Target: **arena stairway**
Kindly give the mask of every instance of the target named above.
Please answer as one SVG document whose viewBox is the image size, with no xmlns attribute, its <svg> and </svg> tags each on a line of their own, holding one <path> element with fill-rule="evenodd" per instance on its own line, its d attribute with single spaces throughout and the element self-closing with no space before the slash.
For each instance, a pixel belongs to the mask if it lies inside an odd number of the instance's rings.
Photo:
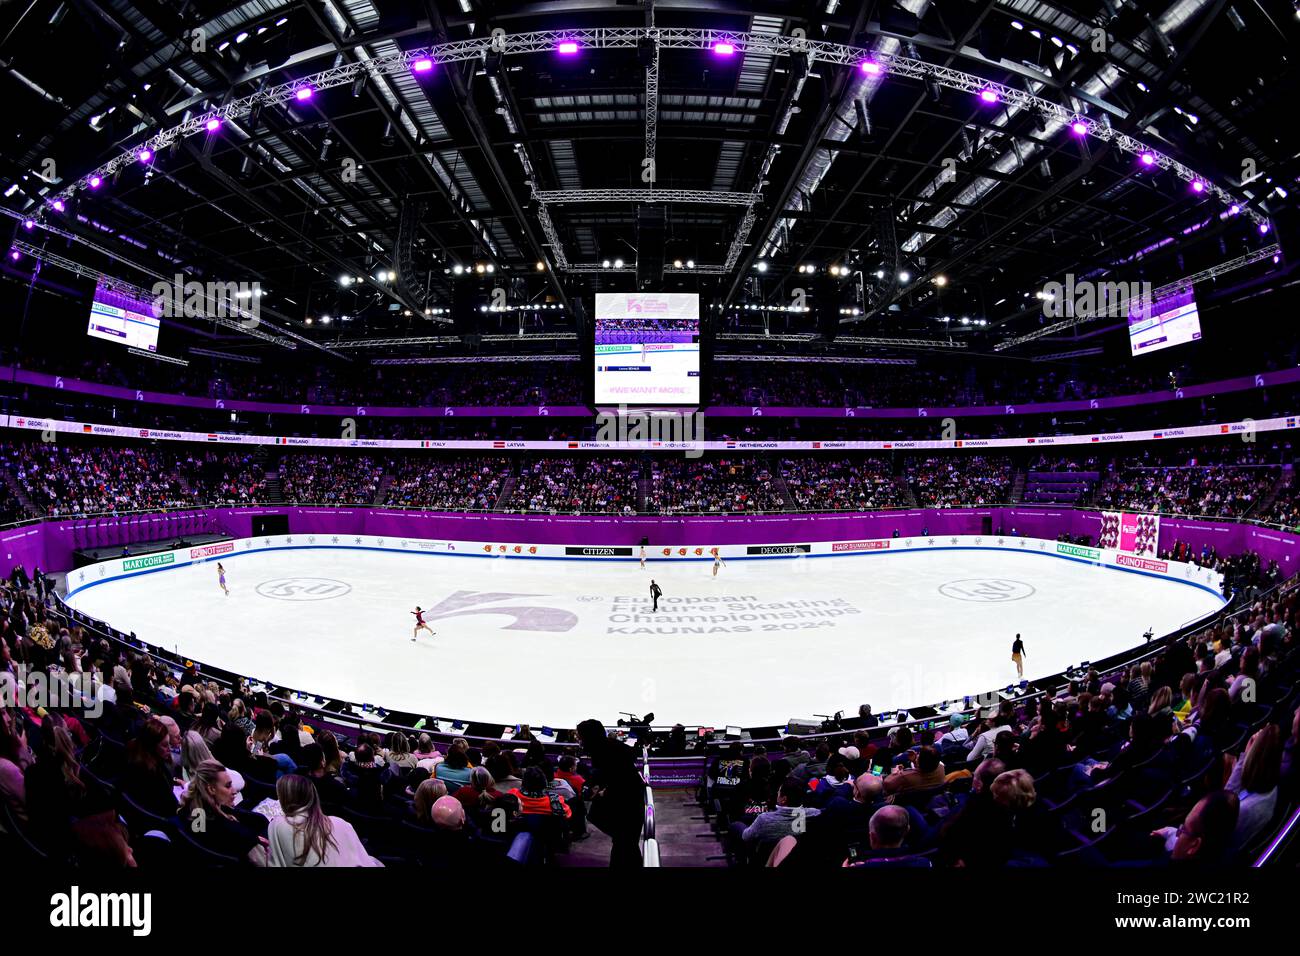
<svg viewBox="0 0 1300 956">
<path fill-rule="evenodd" d="M 1294 469 L 1284 467 L 1282 472 L 1266 494 L 1261 497 L 1242 517 L 1247 518 L 1257 518 L 1268 514 L 1274 504 L 1282 495 L 1290 492 L 1293 488 L 1294 476 Z"/>
<path fill-rule="evenodd" d="M 491 510 L 494 512 L 502 512 L 507 510 L 507 505 L 511 498 L 515 487 L 517 483 L 517 476 L 512 472 L 502 481 L 501 488 L 499 495 Z"/>
<path fill-rule="evenodd" d="M 14 499 L 21 507 L 23 514 L 28 515 L 37 515 L 42 514 L 33 504 L 14 474 L 6 467 L 2 472 L 4 482 Z"/>
<path fill-rule="evenodd" d="M 660 865 L 664 867 L 721 867 L 726 865 L 718 843 L 699 805 L 691 788 L 656 788 L 654 792 L 655 818 L 655 834 L 658 845 Z M 565 867 L 604 867 L 608 865 L 611 843 L 607 835 L 589 825 L 587 839 L 571 843 L 568 851 L 555 857 L 556 864 Z"/>
<path fill-rule="evenodd" d="M 385 472 L 382 476 L 372 505 L 381 506 L 386 502 L 389 489 L 395 477 L 390 472 Z"/>
</svg>

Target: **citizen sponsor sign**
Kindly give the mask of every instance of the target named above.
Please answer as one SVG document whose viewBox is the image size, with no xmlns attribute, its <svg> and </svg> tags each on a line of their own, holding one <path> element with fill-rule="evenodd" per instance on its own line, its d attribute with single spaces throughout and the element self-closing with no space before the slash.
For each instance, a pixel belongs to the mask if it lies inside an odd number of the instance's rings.
<svg viewBox="0 0 1300 956">
<path fill-rule="evenodd" d="M 751 546 L 747 546 L 746 555 L 775 555 L 811 553 L 811 544 L 787 544 L 785 545 Z"/>
<path fill-rule="evenodd" d="M 234 542 L 222 542 L 215 544 L 190 549 L 190 559 L 199 559 L 232 552 L 234 551 Z"/>
<path fill-rule="evenodd" d="M 889 549 L 891 541 L 885 540 L 870 541 L 842 542 L 832 544 L 831 548 L 832 552 L 845 552 L 879 550 Z"/>
<path fill-rule="evenodd" d="M 1162 573 L 1168 572 L 1168 562 L 1121 554 L 1116 557 L 1116 564 L 1121 566 Z"/>
<path fill-rule="evenodd" d="M 631 557 L 634 551 L 631 547 L 585 547 L 565 546 L 565 556 L 598 557 Z"/>
</svg>

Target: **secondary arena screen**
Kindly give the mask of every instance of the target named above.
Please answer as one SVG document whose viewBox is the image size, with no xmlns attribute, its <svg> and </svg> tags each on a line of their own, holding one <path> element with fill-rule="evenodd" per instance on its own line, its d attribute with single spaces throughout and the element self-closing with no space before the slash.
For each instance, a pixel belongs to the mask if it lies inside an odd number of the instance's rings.
<svg viewBox="0 0 1300 956">
<path fill-rule="evenodd" d="M 595 319 L 595 402 L 616 404 L 697 404 L 700 400 L 699 295 L 683 293 L 597 293 Z"/>
</svg>

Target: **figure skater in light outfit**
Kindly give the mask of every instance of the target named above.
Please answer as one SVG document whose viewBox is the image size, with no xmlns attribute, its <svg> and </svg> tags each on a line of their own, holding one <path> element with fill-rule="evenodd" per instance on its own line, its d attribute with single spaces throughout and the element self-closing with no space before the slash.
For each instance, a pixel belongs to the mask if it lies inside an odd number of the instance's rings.
<svg viewBox="0 0 1300 956">
<path fill-rule="evenodd" d="M 227 596 L 229 596 L 229 590 L 226 582 L 224 566 L 219 562 L 217 566 L 219 585 L 220 587 Z"/>
<path fill-rule="evenodd" d="M 416 622 L 411 640 L 414 642 L 420 631 L 425 629 L 432 637 L 435 634 L 424 620 L 422 608 L 418 605 L 415 610 L 411 612 L 416 618 Z"/>
<path fill-rule="evenodd" d="M 715 548 L 713 550 L 713 566 L 712 573 L 714 577 L 716 577 L 720 566 L 725 566 L 725 561 L 721 558 L 719 549 Z"/>
<path fill-rule="evenodd" d="M 640 549 L 640 565 L 641 569 L 645 569 L 647 557 L 646 550 L 643 545 Z"/>
</svg>

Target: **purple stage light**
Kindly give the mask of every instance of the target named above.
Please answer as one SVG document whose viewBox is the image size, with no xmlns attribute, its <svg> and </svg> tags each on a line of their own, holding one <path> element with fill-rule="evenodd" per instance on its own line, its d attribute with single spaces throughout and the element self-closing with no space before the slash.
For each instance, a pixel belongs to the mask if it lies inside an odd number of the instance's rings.
<svg viewBox="0 0 1300 956">
<path fill-rule="evenodd" d="M 873 75 L 879 75 L 882 71 L 882 65 L 873 60 L 864 60 L 859 64 L 859 68 L 864 74 Z"/>
<path fill-rule="evenodd" d="M 137 154 L 137 160 L 142 163 L 147 163 L 151 161 L 153 157 L 152 151 L 146 148 L 143 148 Z"/>
<path fill-rule="evenodd" d="M 982 102 L 986 104 L 993 104 L 998 102 L 999 96 L 995 90 L 986 88 L 979 92 L 979 97 Z"/>
<path fill-rule="evenodd" d="M 1267 234 L 1270 228 L 1268 223 L 1260 223 L 1258 227 L 1260 234 Z"/>
<path fill-rule="evenodd" d="M 431 72 L 434 67 L 434 61 L 430 58 L 424 56 L 413 61 L 411 65 L 412 71 L 416 73 L 424 73 Z"/>
<path fill-rule="evenodd" d="M 60 199 L 56 199 L 51 202 L 52 208 L 59 212 L 65 212 L 65 206 L 64 202 Z"/>
<path fill-rule="evenodd" d="M 25 229 L 31 231 L 35 226 L 35 221 L 30 219 L 26 219 L 23 224 Z"/>
<path fill-rule="evenodd" d="M 94 189 L 99 188 L 102 183 L 102 178 L 97 175 L 92 175 L 88 181 L 89 188 Z"/>
<path fill-rule="evenodd" d="M 205 122 L 205 129 L 210 133 L 218 131 L 222 124 L 220 117 L 212 117 Z"/>
<path fill-rule="evenodd" d="M 724 40 L 715 43 L 712 49 L 715 55 L 727 57 L 732 55 L 736 52 L 736 48 L 733 42 Z"/>
<path fill-rule="evenodd" d="M 315 91 L 312 87 L 308 86 L 298 88 L 295 92 L 295 97 L 297 101 L 304 102 L 310 100 L 313 96 Z"/>
<path fill-rule="evenodd" d="M 559 43 L 556 48 L 557 52 L 561 55 L 568 56 L 575 56 L 579 51 L 579 44 L 573 40 L 564 40 Z"/>
<path fill-rule="evenodd" d="M 1229 214 L 1234 216 L 1240 214 L 1240 206 L 1237 204 L 1232 204 L 1229 209 Z"/>
<path fill-rule="evenodd" d="M 1140 155 L 1140 160 L 1143 165 L 1148 166 L 1154 165 L 1156 161 L 1154 154 L 1150 152 L 1145 152 Z"/>
<path fill-rule="evenodd" d="M 20 257 L 20 252 L 16 249 L 11 249 L 9 255 L 12 261 L 17 261 Z"/>
<path fill-rule="evenodd" d="M 1192 191 L 1199 194 L 1205 190 L 1205 183 L 1199 180 L 1194 180 L 1191 184 Z"/>
<path fill-rule="evenodd" d="M 1071 124 L 1071 130 L 1075 135 L 1082 136 L 1086 134 L 1087 130 L 1087 125 L 1082 121 L 1076 121 Z"/>
</svg>

